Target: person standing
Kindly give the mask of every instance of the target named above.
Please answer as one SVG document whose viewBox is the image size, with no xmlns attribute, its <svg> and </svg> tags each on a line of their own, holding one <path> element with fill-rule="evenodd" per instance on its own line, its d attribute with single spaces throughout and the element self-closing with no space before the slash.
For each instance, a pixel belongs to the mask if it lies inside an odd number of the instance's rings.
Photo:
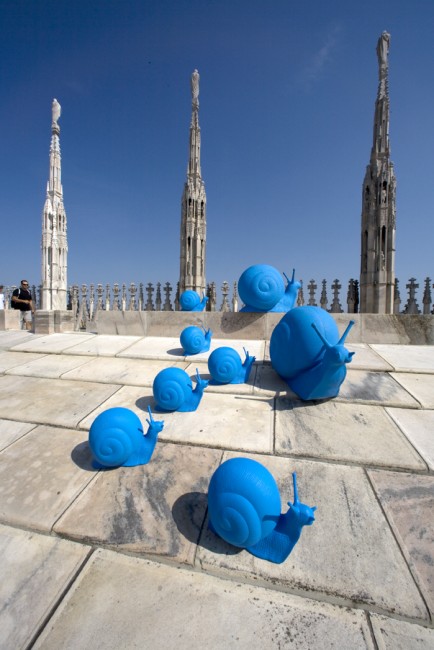
<svg viewBox="0 0 434 650">
<path fill-rule="evenodd" d="M 4 285 L 0 285 L 0 310 L 4 310 Z"/>
<path fill-rule="evenodd" d="M 32 326 L 32 315 L 35 311 L 31 294 L 29 290 L 29 284 L 27 280 L 22 280 L 19 288 L 14 290 L 12 295 L 11 302 L 12 308 L 20 310 L 20 324 L 22 329 L 30 330 Z"/>
</svg>

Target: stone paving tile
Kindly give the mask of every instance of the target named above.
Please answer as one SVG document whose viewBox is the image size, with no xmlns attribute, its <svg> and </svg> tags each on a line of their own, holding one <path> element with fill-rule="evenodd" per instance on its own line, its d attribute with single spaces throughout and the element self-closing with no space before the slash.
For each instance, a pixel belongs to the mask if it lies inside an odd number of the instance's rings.
<svg viewBox="0 0 434 650">
<path fill-rule="evenodd" d="M 394 373 L 392 376 L 387 373 L 348 369 L 346 378 L 340 389 L 339 396 L 335 399 L 349 401 L 353 403 L 360 403 L 377 404 L 385 406 L 400 406 L 418 408 L 420 405 L 401 384 L 394 380 L 398 378 Z"/>
<path fill-rule="evenodd" d="M 17 344 L 26 342 L 30 341 L 34 341 L 38 338 L 41 338 L 40 335 L 36 335 L 30 332 L 24 331 L 17 331 L 0 331 L 0 349 L 7 349 Z"/>
<path fill-rule="evenodd" d="M 302 502 L 318 506 L 313 525 L 304 529 L 299 542 L 285 563 L 278 565 L 264 561 L 225 543 L 204 527 L 196 560 L 202 569 L 234 577 L 237 574 L 251 580 L 264 580 L 282 588 L 330 595 L 336 598 L 365 604 L 409 617 L 426 620 L 429 615 L 362 468 L 264 456 L 251 456 L 261 462 L 271 471 L 279 486 L 283 503 L 292 500 L 292 471 L 297 470 L 299 498 Z M 226 453 L 223 458 L 232 457 L 240 454 Z"/>
<path fill-rule="evenodd" d="M 388 371 L 393 370 L 393 366 L 388 363 L 367 344 L 348 343 L 344 346 L 351 352 L 355 352 L 351 362 L 351 369 L 379 371 Z"/>
<path fill-rule="evenodd" d="M 33 429 L 37 425 L 30 423 L 26 423 L 18 422 L 7 420 L 0 419 L 0 451 L 8 446 L 26 434 Z"/>
<path fill-rule="evenodd" d="M 127 351 L 130 346 L 139 341 L 143 337 L 135 336 L 125 336 L 119 335 L 115 336 L 109 335 L 97 335 L 80 343 L 69 350 L 65 349 L 65 354 L 71 354 L 95 356 L 114 356 L 120 352 Z"/>
<path fill-rule="evenodd" d="M 0 351 L 0 373 L 4 373 L 10 369 L 22 365 L 24 365 L 32 361 L 43 358 L 46 355 L 35 353 L 12 352 L 8 351 Z"/>
<path fill-rule="evenodd" d="M 12 349 L 15 351 L 34 352 L 53 353 L 62 353 L 67 349 L 84 342 L 95 337 L 95 334 L 82 333 L 76 332 L 78 333 L 67 333 L 52 334 L 44 336 L 37 336 L 22 343 L 13 346 Z"/>
<path fill-rule="evenodd" d="M 396 371 L 409 371 L 422 373 L 425 372 L 434 374 L 434 346 L 424 345 L 399 345 L 377 344 L 372 344 L 371 347 L 389 363 L 391 364 Z"/>
<path fill-rule="evenodd" d="M 132 345 L 117 354 L 118 357 L 123 357 L 147 359 L 156 359 L 169 360 L 174 362 L 184 360 L 184 352 L 180 344 L 179 337 L 167 337 L 150 336 L 142 338 Z"/>
<path fill-rule="evenodd" d="M 373 650 L 374 646 L 364 612 L 352 611 L 261 588 L 226 581 L 209 576 L 103 550 L 97 550 L 33 647 L 48 650 L 90 648 L 97 650 L 107 650 L 123 648 L 179 648 L 223 650 L 236 647 L 254 650 L 289 648 L 301 650 L 348 648 L 352 650 Z"/>
<path fill-rule="evenodd" d="M 418 582 L 432 615 L 434 614 L 434 565 L 433 561 L 434 535 L 434 476 L 413 475 L 401 473 L 370 470 L 369 474 L 381 503 L 385 510 L 394 531 L 412 570 L 417 576 Z"/>
<path fill-rule="evenodd" d="M 143 386 L 152 386 L 153 380 L 159 371 L 167 367 L 175 365 L 183 369 L 187 367 L 187 363 L 170 361 L 121 358 L 98 358 L 90 361 L 84 365 L 63 375 L 63 379 L 71 379 L 85 381 L 94 381 L 104 383 L 115 383 L 124 385 Z"/>
<path fill-rule="evenodd" d="M 425 471 L 426 466 L 395 424 L 382 407 L 369 405 L 340 403 L 332 400 L 316 404 L 279 398 L 276 403 L 276 420 L 275 449 L 277 454 L 315 457 L 319 458 Z"/>
<path fill-rule="evenodd" d="M 387 408 L 386 410 L 401 429 L 426 462 L 430 470 L 434 472 L 434 410 L 421 410 L 407 409 Z"/>
<path fill-rule="evenodd" d="M 130 409 L 136 413 L 146 428 L 147 406 L 151 406 L 155 418 L 164 420 L 165 426 L 158 440 L 231 449 L 268 453 L 272 452 L 273 434 L 273 400 L 251 398 L 233 395 L 218 395 L 205 393 L 197 411 L 184 413 L 180 412 L 159 413 L 155 409 L 155 402 L 150 388 L 123 387 L 111 398 L 103 406 L 99 407 L 79 423 L 79 427 L 88 430 L 98 414 L 108 408 L 120 406 Z"/>
<path fill-rule="evenodd" d="M 52 355 L 47 354 L 34 360 L 30 360 L 26 363 L 22 363 L 8 370 L 6 374 L 14 375 L 40 377 L 47 378 L 59 378 L 64 374 L 73 369 L 83 365 L 89 362 L 89 357 L 78 356 Z M 15 353 L 27 357 L 32 353 Z M 7 354 L 15 354 L 10 352 Z"/>
<path fill-rule="evenodd" d="M 90 551 L 89 547 L 56 538 L 15 529 L 0 525 L 0 556 L 2 560 L 2 576 L 0 582 L 0 627 L 1 633 L 0 646 L 6 650 L 18 650 L 26 648 L 40 627 L 48 617 Z"/>
<path fill-rule="evenodd" d="M 257 368 L 254 386 L 254 394 L 263 395 L 268 395 L 270 396 L 282 393 L 296 397 L 294 393 L 290 390 L 288 385 L 275 371 L 270 365 L 265 363 L 266 364 L 259 364 Z"/>
<path fill-rule="evenodd" d="M 425 374 L 405 373 L 391 373 L 393 378 L 421 403 L 424 408 L 429 409 L 434 409 L 434 374 L 430 375 Z"/>
<path fill-rule="evenodd" d="M 47 531 L 50 531 L 54 523 L 74 499 L 96 474 L 91 465 L 91 456 L 87 441 L 87 435 L 81 432 L 45 426 L 38 426 L 25 436 L 3 451 L 0 455 L 0 490 L 2 497 L 0 504 L 0 518 L 5 523 Z"/>
<path fill-rule="evenodd" d="M 197 542 L 207 507 L 206 493 L 209 477 L 220 463 L 221 451 L 217 450 L 167 444 L 157 444 L 152 460 L 149 465 L 102 471 L 67 511 L 54 527 L 56 533 L 75 539 L 114 547 L 130 552 L 168 556 L 180 562 L 192 564 Z"/>
<path fill-rule="evenodd" d="M 434 647 L 434 630 L 406 622 L 392 619 L 378 614 L 370 614 L 372 626 L 379 650 L 432 650 Z"/>
<path fill-rule="evenodd" d="M 14 420 L 68 427 L 76 427 L 79 421 L 118 390 L 119 386 L 111 384 L 100 384 L 89 382 L 83 382 L 7 375 L 0 377 L 0 418 L 9 418 Z"/>
</svg>

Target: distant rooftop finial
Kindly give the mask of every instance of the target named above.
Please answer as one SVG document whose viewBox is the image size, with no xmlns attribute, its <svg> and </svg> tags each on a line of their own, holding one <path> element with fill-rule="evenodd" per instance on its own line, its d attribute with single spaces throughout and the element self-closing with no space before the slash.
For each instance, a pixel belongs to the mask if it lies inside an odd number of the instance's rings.
<svg viewBox="0 0 434 650">
<path fill-rule="evenodd" d="M 191 76 L 191 85 L 192 99 L 192 103 L 194 108 L 198 108 L 199 104 L 198 100 L 199 94 L 199 84 L 200 76 L 197 69 L 195 69 Z"/>
<path fill-rule="evenodd" d="M 387 60 L 389 50 L 390 42 L 390 35 L 387 31 L 383 31 L 378 41 L 377 46 L 377 54 L 380 68 L 388 66 L 388 58 Z"/>
<path fill-rule="evenodd" d="M 54 97 L 52 104 L 52 120 L 53 124 L 57 124 L 58 119 L 60 118 L 61 112 L 61 106 L 58 101 Z"/>
</svg>

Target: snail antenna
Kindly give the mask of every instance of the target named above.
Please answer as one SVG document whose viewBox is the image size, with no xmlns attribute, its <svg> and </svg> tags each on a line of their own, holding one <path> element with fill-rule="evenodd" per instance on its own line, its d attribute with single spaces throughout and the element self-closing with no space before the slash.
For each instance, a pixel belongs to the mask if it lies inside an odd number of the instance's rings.
<svg viewBox="0 0 434 650">
<path fill-rule="evenodd" d="M 344 343 L 345 340 L 349 332 L 355 323 L 355 321 L 351 319 L 345 331 L 342 336 L 338 342 L 339 345 Z"/>
<path fill-rule="evenodd" d="M 324 337 L 320 331 L 318 329 L 315 323 L 311 323 L 312 328 L 313 328 L 318 335 L 321 340 L 326 347 L 328 349 L 330 349 L 332 347 Z"/>
<path fill-rule="evenodd" d="M 295 275 L 295 268 L 293 268 L 292 277 L 291 283 L 294 283 Z"/>
<path fill-rule="evenodd" d="M 293 475 L 293 483 L 294 501 L 294 505 L 297 505 L 299 502 L 297 485 L 296 476 L 296 472 L 293 472 L 292 477 Z"/>
</svg>

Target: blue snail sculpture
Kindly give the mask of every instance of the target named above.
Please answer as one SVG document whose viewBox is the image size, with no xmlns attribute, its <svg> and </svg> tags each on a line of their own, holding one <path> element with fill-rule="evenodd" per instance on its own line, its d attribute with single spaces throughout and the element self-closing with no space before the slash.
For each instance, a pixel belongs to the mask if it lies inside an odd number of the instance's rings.
<svg viewBox="0 0 434 650">
<path fill-rule="evenodd" d="M 290 310 L 294 307 L 301 284 L 294 279 L 295 275 L 295 270 L 294 268 L 291 280 L 283 273 L 287 281 L 286 289 L 280 273 L 274 267 L 264 264 L 258 264 L 250 267 L 244 271 L 240 277 L 238 284 L 238 292 L 245 306 L 239 311 L 244 312 L 286 312 Z"/>
<path fill-rule="evenodd" d="M 346 366 L 352 359 L 354 352 L 349 352 L 344 346 L 345 340 L 355 321 L 351 321 L 340 339 L 339 332 L 333 317 L 320 307 L 306 306 L 293 309 L 284 316 L 275 328 L 270 339 L 270 352 L 271 364 L 276 371 L 288 384 L 293 391 L 303 400 L 323 399 L 336 397 L 346 376 Z"/>
<path fill-rule="evenodd" d="M 250 355 L 244 347 L 245 359 L 243 363 L 237 351 L 230 347 L 223 346 L 214 350 L 209 357 L 208 362 L 208 369 L 215 383 L 224 384 L 240 384 L 248 381 L 252 366 L 256 358 Z"/>
<path fill-rule="evenodd" d="M 212 336 L 212 332 L 210 329 L 206 330 L 195 326 L 189 326 L 182 331 L 180 337 L 181 345 L 187 355 L 192 355 L 207 351 L 209 350 Z"/>
<path fill-rule="evenodd" d="M 288 503 L 289 509 L 285 514 L 281 514 L 281 502 L 279 490 L 271 473 L 259 462 L 246 458 L 234 458 L 226 461 L 219 466 L 211 478 L 208 491 L 209 528 L 227 542 L 235 546 L 244 548 L 257 557 L 276 563 L 285 561 L 299 539 L 303 526 L 313 524 L 316 507 L 309 507 L 299 501 L 296 480 L 296 473 L 293 474 L 294 504 Z"/>
<path fill-rule="evenodd" d="M 197 292 L 193 290 L 185 290 L 181 295 L 179 300 L 181 307 L 181 311 L 203 311 L 205 307 L 209 297 L 203 296 L 202 300 Z"/>
<path fill-rule="evenodd" d="M 194 390 L 190 376 L 184 370 L 174 367 L 170 367 L 164 369 L 157 374 L 153 383 L 153 392 L 154 398 L 159 408 L 165 411 L 177 411 L 184 412 L 195 411 L 199 405 L 204 391 L 209 382 L 201 379 L 198 371 L 196 368 L 196 386 Z"/>
<path fill-rule="evenodd" d="M 126 466 L 129 467 L 146 464 L 150 461 L 157 441 L 158 434 L 164 428 L 164 421 L 154 421 L 150 407 L 148 406 L 149 418 L 147 422 L 149 426 L 145 436 L 141 421 L 135 413 L 127 408 L 119 407 L 110 408 L 98 415 L 92 424 L 89 433 L 89 444 L 93 458 L 93 464 L 95 468 Z"/>
</svg>

